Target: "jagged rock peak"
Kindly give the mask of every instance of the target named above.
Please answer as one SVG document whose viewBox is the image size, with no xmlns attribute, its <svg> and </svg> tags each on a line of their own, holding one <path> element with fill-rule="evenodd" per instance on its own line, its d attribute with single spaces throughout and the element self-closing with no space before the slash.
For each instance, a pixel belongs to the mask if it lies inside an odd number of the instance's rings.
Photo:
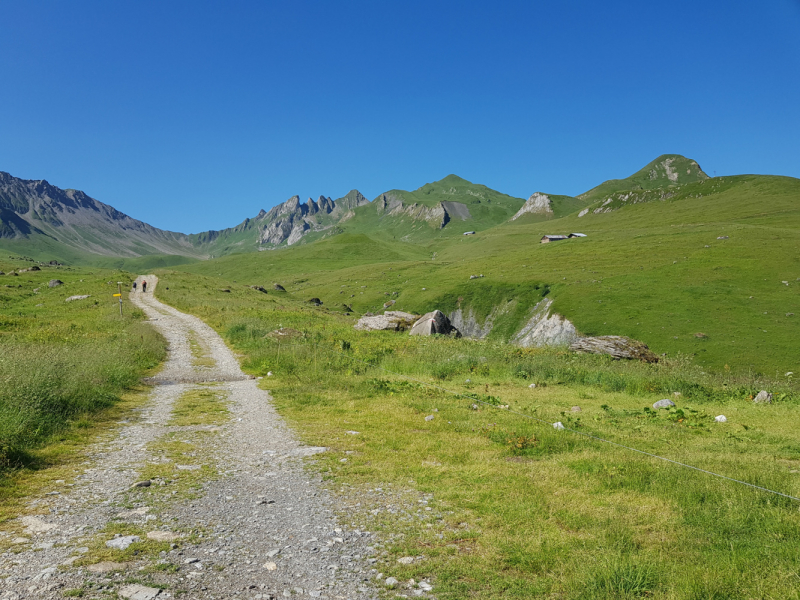
<svg viewBox="0 0 800 600">
<path fill-rule="evenodd" d="M 353 209 L 363 205 L 369 204 L 369 200 L 360 193 L 357 189 L 353 189 L 345 196 L 336 200 L 334 205 L 338 208 L 343 209 Z"/>
<path fill-rule="evenodd" d="M 552 215 L 553 211 L 550 197 L 546 194 L 540 192 L 536 192 L 530 196 L 526 202 L 512 218 L 512 221 L 528 213 L 535 214 L 541 214 Z"/>
</svg>

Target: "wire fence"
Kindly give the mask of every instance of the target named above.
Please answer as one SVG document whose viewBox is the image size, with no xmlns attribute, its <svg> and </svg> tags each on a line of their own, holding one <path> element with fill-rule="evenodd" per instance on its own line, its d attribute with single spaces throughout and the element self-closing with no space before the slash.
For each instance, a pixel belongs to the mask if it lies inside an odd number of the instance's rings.
<svg viewBox="0 0 800 600">
<path fill-rule="evenodd" d="M 454 396 L 463 398 L 499 410 L 503 410 L 529 420 L 535 421 L 552 427 L 556 424 L 549 421 L 508 408 L 503 408 L 480 399 L 475 395 L 455 391 L 436 384 L 419 379 L 403 373 L 396 372 L 381 366 L 334 349 L 324 347 L 314 342 L 308 344 L 280 344 L 284 346 L 308 347 L 310 344 L 314 349 L 343 357 L 351 361 L 358 362 L 387 373 Z M 682 467 L 745 486 L 792 500 L 800 502 L 800 498 L 748 482 L 662 456 L 568 427 L 562 424 L 561 429 L 567 432 L 643 455 Z"/>
</svg>

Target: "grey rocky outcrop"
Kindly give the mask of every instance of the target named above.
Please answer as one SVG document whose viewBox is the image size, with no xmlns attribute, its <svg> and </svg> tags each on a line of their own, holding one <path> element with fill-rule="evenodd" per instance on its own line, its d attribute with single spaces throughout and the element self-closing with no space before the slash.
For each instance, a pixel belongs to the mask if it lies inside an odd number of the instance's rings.
<svg viewBox="0 0 800 600">
<path fill-rule="evenodd" d="M 416 335 L 427 336 L 435 334 L 461 336 L 460 332 L 453 326 L 447 316 L 439 310 L 435 310 L 420 317 L 413 325 L 409 335 Z"/>
<path fill-rule="evenodd" d="M 418 316 L 400 311 L 386 311 L 383 315 L 365 316 L 361 317 L 354 327 L 356 330 L 369 331 L 404 331 L 410 328 L 418 318 Z"/>
<path fill-rule="evenodd" d="M 288 245 L 293 245 L 300 241 L 307 233 L 314 231 L 323 231 L 344 220 L 353 209 L 370 202 L 357 190 L 351 190 L 346 196 L 334 201 L 330 197 L 320 196 L 316 202 L 310 198 L 304 203 L 300 203 L 300 197 L 296 195 L 285 202 L 276 206 L 268 212 L 263 211 L 253 220 L 260 229 L 258 241 L 260 245 L 277 246 L 284 242 Z"/>
<path fill-rule="evenodd" d="M 512 339 L 512 343 L 524 347 L 567 346 L 578 339 L 577 331 L 573 324 L 562 316 L 556 313 L 551 314 L 552 300 L 546 297 L 535 305 L 526 324 Z"/>
<path fill-rule="evenodd" d="M 58 279 L 53 279 L 48 282 L 48 286 L 49 288 L 53 288 L 64 284 L 63 283 L 62 281 Z"/>
<path fill-rule="evenodd" d="M 658 363 L 658 357 L 643 343 L 624 336 L 601 336 L 597 337 L 587 337 L 579 338 L 570 345 L 570 351 L 597 354 L 606 354 L 618 359 L 640 360 L 649 363 Z"/>
<path fill-rule="evenodd" d="M 653 408 L 656 409 L 669 408 L 675 406 L 674 402 L 668 399 L 663 399 L 658 401 L 653 404 Z"/>
<path fill-rule="evenodd" d="M 511 219 L 513 221 L 526 214 L 532 214 L 553 215 L 551 200 L 549 196 L 540 192 L 536 192 L 531 195 L 525 203 Z"/>
<path fill-rule="evenodd" d="M 273 285 L 273 289 L 276 291 L 284 292 L 286 291 L 284 287 L 281 285 L 276 283 L 276 284 Z"/>
<path fill-rule="evenodd" d="M 465 204 L 459 202 L 447 201 L 440 202 L 434 206 L 428 206 L 418 203 L 406 204 L 401 196 L 392 192 L 388 192 L 381 195 L 375 202 L 376 210 L 380 216 L 407 217 L 417 221 L 426 221 L 442 229 L 453 219 L 458 219 L 464 221 L 471 218 L 469 207 Z"/>
</svg>

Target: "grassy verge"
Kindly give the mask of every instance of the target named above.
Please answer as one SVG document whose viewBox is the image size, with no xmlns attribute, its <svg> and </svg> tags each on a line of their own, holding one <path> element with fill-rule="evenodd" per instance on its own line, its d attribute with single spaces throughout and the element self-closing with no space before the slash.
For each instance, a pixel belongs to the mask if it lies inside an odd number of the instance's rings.
<svg viewBox="0 0 800 600">
<path fill-rule="evenodd" d="M 143 312 L 126 307 L 122 317 L 118 312 L 118 304 L 112 294 L 117 291 L 117 281 L 123 281 L 126 288 L 129 274 L 116 272 L 94 272 L 44 266 L 39 270 L 4 276 L 0 296 L 0 457 L 0 466 L 5 470 L 33 464 L 31 451 L 59 438 L 69 429 L 80 426 L 92 415 L 115 404 L 124 392 L 136 386 L 144 373 L 158 365 L 165 355 L 165 340 L 145 324 Z M 30 266 L 26 261 L 12 264 L 0 263 L 0 270 L 8 272 Z M 56 279 L 63 283 L 51 288 L 47 283 Z M 66 302 L 72 295 L 88 297 Z"/>
<path fill-rule="evenodd" d="M 758 379 L 725 371 L 712 376 L 682 357 L 653 366 L 550 351 L 521 351 L 501 344 L 352 331 L 352 321 L 324 310 L 307 308 L 287 298 L 243 290 L 216 296 L 208 282 L 175 273 L 162 275 L 163 299 L 179 308 L 200 315 L 245 356 L 244 367 L 255 375 L 264 375 L 280 411 L 309 443 L 332 448 L 315 463 L 349 507 L 342 516 L 355 526 L 383 530 L 387 541 L 379 565 L 385 576 L 433 580 L 437 598 L 530 598 L 795 598 L 800 559 L 798 503 L 551 427 L 558 420 L 570 428 L 796 496 L 800 495 L 800 435 L 792 425 L 798 417 L 798 398 L 791 381 Z M 754 405 L 750 397 L 763 386 L 775 392 L 774 405 Z M 650 405 L 668 395 L 677 401 L 677 409 L 656 411 Z M 300 335 L 274 335 L 278 328 L 294 328 Z M 729 418 L 724 425 L 713 420 L 721 413 Z M 408 565 L 396 562 L 400 557 L 414 558 Z M 544 420 L 525 419 L 515 412 Z"/>
</svg>

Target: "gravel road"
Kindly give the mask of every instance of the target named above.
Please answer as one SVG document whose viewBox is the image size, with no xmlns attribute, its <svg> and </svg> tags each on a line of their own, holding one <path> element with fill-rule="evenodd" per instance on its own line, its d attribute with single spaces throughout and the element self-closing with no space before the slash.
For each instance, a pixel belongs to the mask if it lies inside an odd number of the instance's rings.
<svg viewBox="0 0 800 600">
<path fill-rule="evenodd" d="M 156 378 L 148 402 L 116 430 L 87 450 L 87 463 L 73 483 L 54 481 L 51 492 L 27 502 L 26 515 L 14 520 L 16 529 L 5 534 L 11 549 L 0 556 L 0 598 L 4 600 L 27 598 L 62 598 L 68 590 L 82 590 L 84 599 L 118 597 L 148 600 L 152 598 L 259 599 L 305 596 L 316 598 L 377 598 L 373 581 L 377 539 L 369 532 L 349 529 L 336 521 L 334 500 L 321 488 L 320 479 L 303 468 L 302 458 L 326 450 L 302 445 L 272 407 L 270 395 L 240 370 L 238 361 L 218 335 L 200 320 L 161 303 L 152 295 L 158 279 L 147 275 L 148 292 L 131 294 L 131 298 L 169 342 L 168 360 Z M 209 391 L 228 401 L 228 415 L 222 424 L 185 426 L 168 425 L 174 402 L 188 392 Z M 183 495 L 171 478 L 154 479 L 147 487 L 135 487 L 145 469 L 154 465 L 174 469 L 178 481 L 182 473 L 207 473 L 194 497 Z M 160 541 L 165 549 L 150 557 L 147 550 L 91 565 L 108 541 L 125 546 L 128 534 Z M 185 442 L 192 450 L 176 460 L 158 442 Z M 207 358 L 198 366 L 198 347 Z"/>
</svg>

